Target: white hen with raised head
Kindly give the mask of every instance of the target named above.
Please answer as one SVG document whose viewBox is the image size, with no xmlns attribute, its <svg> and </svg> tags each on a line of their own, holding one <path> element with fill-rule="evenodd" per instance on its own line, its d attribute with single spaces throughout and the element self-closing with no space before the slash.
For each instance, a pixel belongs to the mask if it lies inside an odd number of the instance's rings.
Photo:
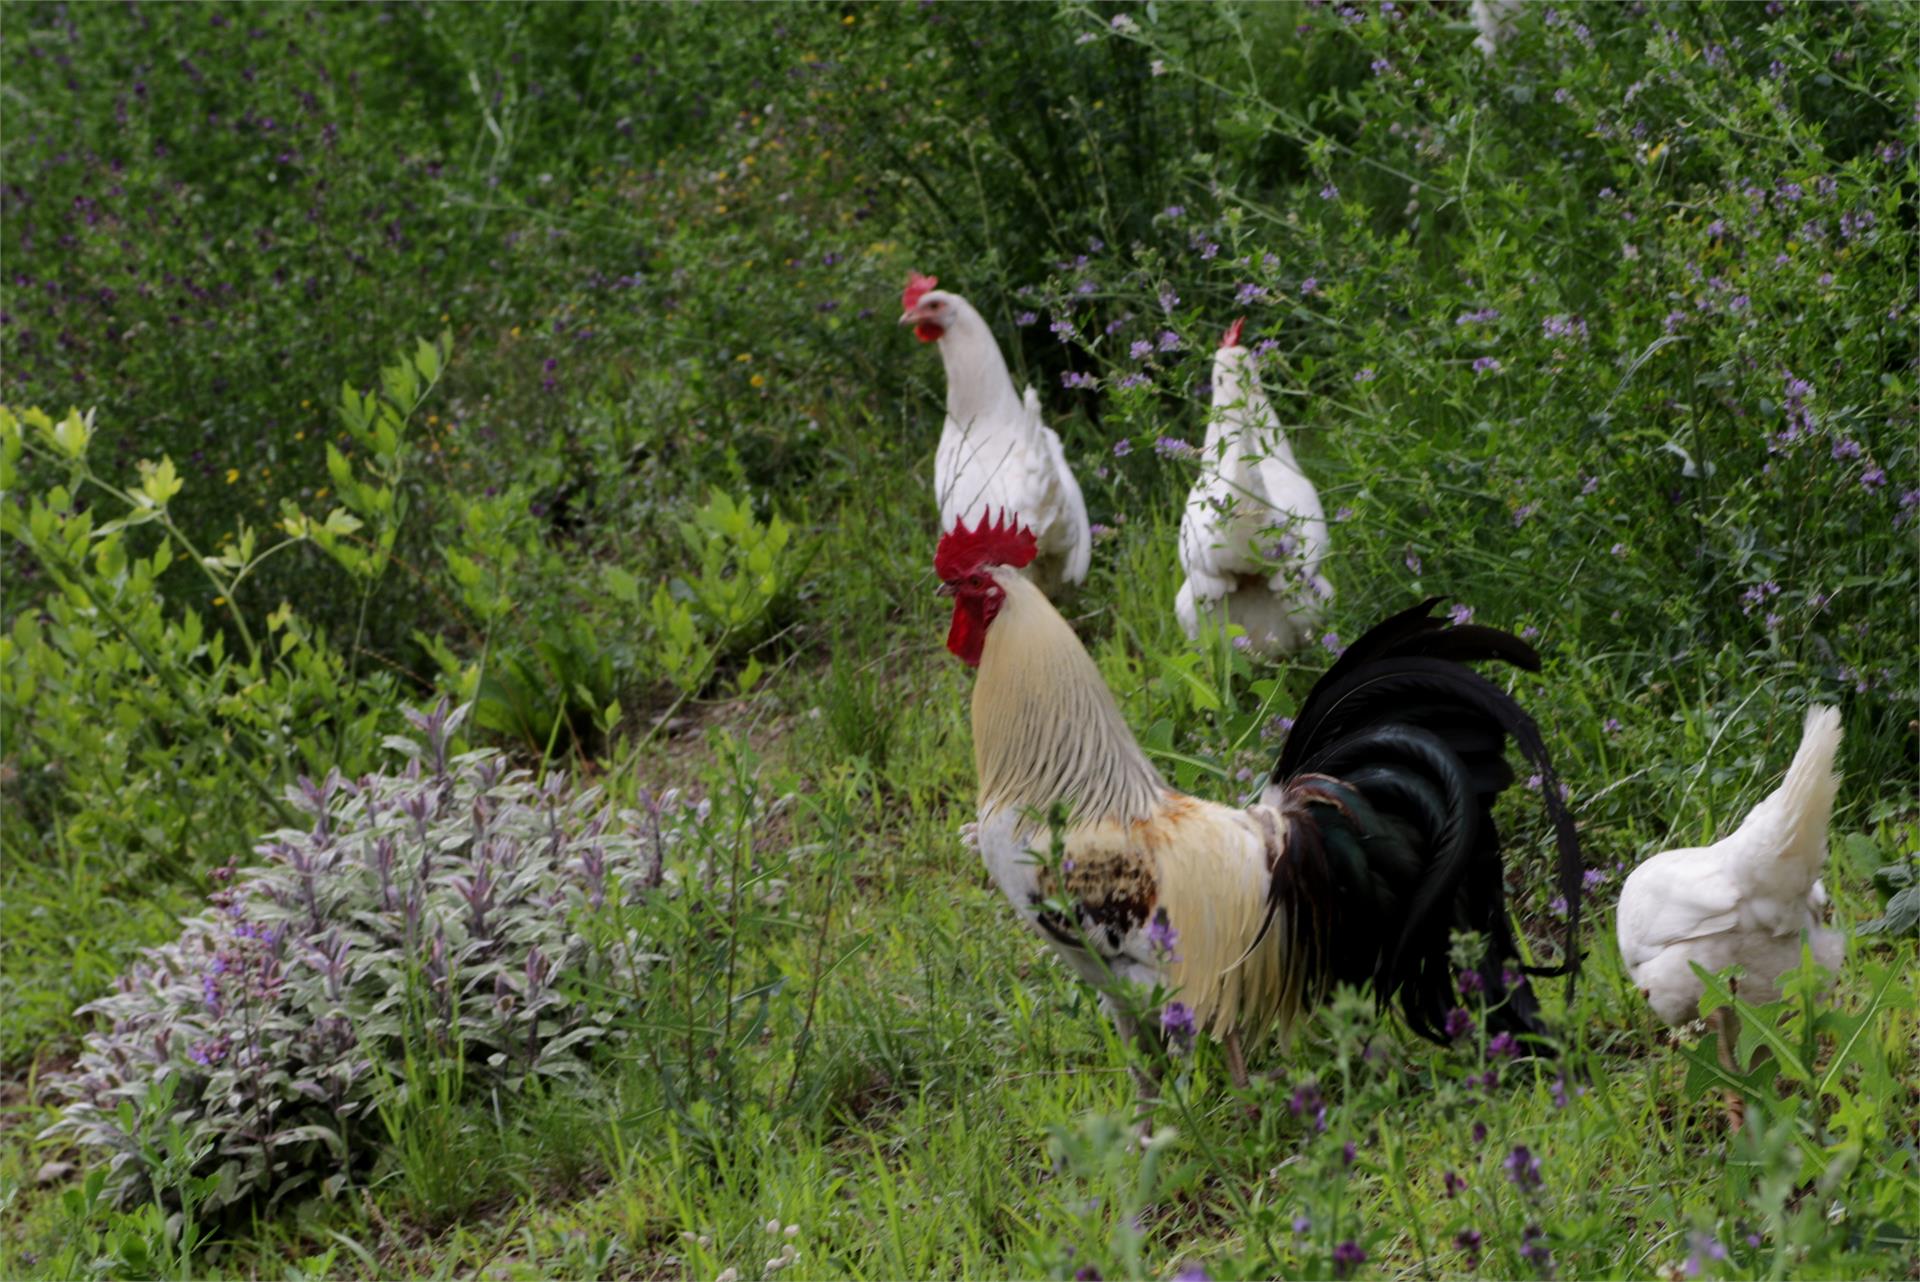
<svg viewBox="0 0 1920 1282">
<path fill-rule="evenodd" d="M 1175 602 L 1176 615 L 1190 639 L 1226 620 L 1243 628 L 1254 651 L 1267 655 L 1297 651 L 1310 637 L 1333 588 L 1320 570 L 1328 545 L 1328 528 L 1318 493 L 1297 464 L 1274 409 L 1261 388 L 1250 350 L 1240 343 L 1243 320 L 1233 322 L 1215 355 L 1211 416 L 1203 449 L 1201 473 L 1190 491 L 1181 524 L 1179 554 L 1186 577 Z"/>
<path fill-rule="evenodd" d="M 1837 709 L 1815 706 L 1807 712 L 1801 743 L 1780 787 L 1756 806 L 1733 833 L 1710 846 L 1664 851 L 1639 864 L 1626 878 L 1618 904 L 1617 934 L 1622 955 L 1633 980 L 1662 1020 L 1675 1027 L 1696 1019 L 1703 987 L 1690 962 L 1712 972 L 1737 964 L 1741 968 L 1740 997 L 1762 1003 L 1779 997 L 1779 977 L 1799 964 L 1804 936 L 1820 966 L 1837 975 L 1844 955 L 1844 936 L 1820 924 L 1827 897 L 1819 878 L 1827 853 L 1827 829 L 1839 781 L 1833 766 L 1843 732 Z"/>
<path fill-rule="evenodd" d="M 903 294 L 901 325 L 912 325 L 918 339 L 938 343 L 947 375 L 947 411 L 935 462 L 936 491 L 943 533 L 1001 511 L 1018 512 L 1038 539 L 1039 554 L 1027 571 L 1028 577 L 1049 594 L 1084 581 L 1091 562 L 1091 529 L 1082 493 L 1069 466 L 1059 436 L 1043 422 L 1037 392 L 1029 385 L 1023 397 L 1016 389 L 1003 356 L 985 320 L 964 297 L 935 288 L 938 278 L 913 274 Z"/>
</svg>

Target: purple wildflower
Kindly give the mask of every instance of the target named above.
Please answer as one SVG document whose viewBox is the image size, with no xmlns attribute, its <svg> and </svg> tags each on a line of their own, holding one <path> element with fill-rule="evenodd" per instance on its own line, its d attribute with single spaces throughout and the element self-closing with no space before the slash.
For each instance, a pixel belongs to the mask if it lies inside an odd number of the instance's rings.
<svg viewBox="0 0 1920 1282">
<path fill-rule="evenodd" d="M 1162 436 L 1156 439 L 1154 450 L 1163 458 L 1191 458 L 1196 452 L 1195 447 L 1183 439 L 1167 436 Z"/>
<path fill-rule="evenodd" d="M 1622 729 L 1622 724 L 1617 718 L 1609 717 L 1603 722 L 1603 731 L 1610 735 L 1616 735 L 1620 733 Z"/>
<path fill-rule="evenodd" d="M 1540 1160 L 1524 1145 L 1514 1147 L 1503 1163 L 1510 1181 L 1525 1193 L 1539 1189 L 1543 1183 Z"/>
<path fill-rule="evenodd" d="M 1330 201 L 1337 199 L 1339 191 L 1336 185 L 1331 182 L 1329 182 L 1322 187 L 1319 193 L 1321 200 Z"/>
<path fill-rule="evenodd" d="M 1293 1232 L 1297 1235 L 1303 1236 L 1311 1231 L 1312 1223 L 1310 1217 L 1304 1214 L 1300 1214 L 1295 1217 L 1292 1223 Z"/>
<path fill-rule="evenodd" d="M 1369 367 L 1361 369 L 1354 374 L 1353 381 L 1357 383 L 1364 383 L 1373 381 L 1376 376 L 1374 368 Z"/>
<path fill-rule="evenodd" d="M 1480 374 L 1497 373 L 1501 371 L 1503 365 L 1497 358 L 1490 356 L 1481 356 L 1474 361 L 1472 367 L 1475 373 Z"/>
<path fill-rule="evenodd" d="M 1300 294 L 1304 296 L 1310 296 L 1317 293 L 1319 288 L 1319 283 L 1316 277 L 1308 276 L 1302 280 L 1299 289 Z"/>
<path fill-rule="evenodd" d="M 1448 618 L 1455 625 L 1465 625 L 1470 621 L 1473 615 L 1473 607 L 1457 603 L 1449 609 Z"/>
<path fill-rule="evenodd" d="M 1468 1228 L 1457 1233 L 1453 1240 L 1454 1247 L 1464 1253 L 1468 1269 L 1476 1269 L 1479 1261 L 1479 1253 L 1483 1240 L 1483 1234 L 1476 1229 Z"/>
<path fill-rule="evenodd" d="M 1471 1031 L 1474 1025 L 1473 1017 L 1465 1008 L 1456 1007 L 1449 1010 L 1445 1018 L 1444 1031 L 1450 1039 L 1457 1040 Z"/>
<path fill-rule="evenodd" d="M 1537 1225 L 1529 1224 L 1524 1230 L 1519 1254 L 1535 1266 L 1542 1276 L 1551 1276 L 1551 1250 L 1546 1246 L 1544 1231 Z"/>
<path fill-rule="evenodd" d="M 1157 341 L 1157 349 L 1161 352 L 1170 352 L 1179 350 L 1182 346 L 1181 340 L 1177 334 L 1170 330 L 1163 330 L 1159 335 Z"/>
<path fill-rule="evenodd" d="M 1494 1036 L 1490 1041 L 1487 1048 L 1487 1054 L 1494 1058 L 1513 1058 L 1519 1054 L 1519 1046 L 1512 1032 L 1502 1031 Z"/>
<path fill-rule="evenodd" d="M 1343 651 L 1338 634 L 1330 631 L 1323 635 L 1320 642 L 1325 649 L 1337 656 Z"/>
<path fill-rule="evenodd" d="M 1146 374 L 1135 371 L 1121 376 L 1114 385 L 1118 389 L 1128 389 L 1150 384 Z"/>
<path fill-rule="evenodd" d="M 1584 342 L 1589 334 L 1586 322 L 1580 317 L 1569 314 L 1548 316 L 1542 322 L 1542 334 L 1550 338 L 1566 338 Z"/>
<path fill-rule="evenodd" d="M 1029 310 L 1019 313 L 1016 317 L 1016 325 L 1023 327 L 1027 327 L 1033 325 L 1038 319 L 1037 313 Z"/>
<path fill-rule="evenodd" d="M 1077 331 L 1071 321 L 1061 318 L 1050 323 L 1049 329 L 1063 344 L 1076 337 Z"/>
<path fill-rule="evenodd" d="M 1454 1171 L 1450 1169 L 1445 1172 L 1443 1177 L 1444 1195 L 1448 1198 L 1453 1198 L 1466 1191 L 1468 1187 L 1467 1180 Z"/>
<path fill-rule="evenodd" d="M 1348 1239 L 1336 1245 L 1332 1253 L 1332 1260 L 1335 1278 L 1347 1278 L 1355 1268 L 1366 1261 L 1368 1257 L 1367 1252 L 1352 1240 Z"/>
<path fill-rule="evenodd" d="M 1151 341 L 1143 339 L 1134 341 L 1130 346 L 1129 353 L 1133 360 L 1138 361 L 1147 359 L 1153 353 L 1153 345 Z"/>
<path fill-rule="evenodd" d="M 1887 476 L 1884 470 L 1878 466 L 1874 466 L 1867 469 L 1860 477 L 1860 485 L 1871 493 L 1885 486 L 1887 482 Z"/>
<path fill-rule="evenodd" d="M 1075 371 L 1067 371 L 1062 373 L 1061 380 L 1062 386 L 1067 389 L 1086 388 L 1093 388 L 1097 381 L 1094 376 L 1083 372 Z"/>
<path fill-rule="evenodd" d="M 1196 1023 L 1193 1011 L 1182 1002 L 1174 1001 L 1166 1004 L 1161 1011 L 1160 1021 L 1162 1029 L 1173 1041 L 1178 1049 L 1183 1053 L 1190 1048 L 1196 1032 Z"/>
<path fill-rule="evenodd" d="M 1175 961 L 1179 960 L 1175 952 L 1179 937 L 1179 931 L 1172 926 L 1165 909 L 1160 907 L 1156 912 L 1148 928 L 1147 937 L 1151 949 L 1166 960 Z"/>
<path fill-rule="evenodd" d="M 1417 577 L 1421 575 L 1423 563 L 1420 557 L 1414 551 L 1408 551 L 1404 558 L 1404 562 L 1409 571 Z"/>
<path fill-rule="evenodd" d="M 1131 438 L 1121 438 L 1115 442 L 1112 448 L 1114 458 L 1123 458 L 1129 455 L 1132 450 Z"/>
<path fill-rule="evenodd" d="M 1183 216 L 1186 212 L 1184 206 L 1176 204 L 1167 207 L 1162 211 L 1162 215 L 1169 219 L 1176 219 Z"/>
</svg>

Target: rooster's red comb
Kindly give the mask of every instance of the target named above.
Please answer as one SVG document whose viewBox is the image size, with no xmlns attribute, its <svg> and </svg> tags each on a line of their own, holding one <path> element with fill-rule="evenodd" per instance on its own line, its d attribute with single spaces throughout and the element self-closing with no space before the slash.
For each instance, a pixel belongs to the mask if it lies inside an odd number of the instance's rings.
<svg viewBox="0 0 1920 1282">
<path fill-rule="evenodd" d="M 989 565 L 1004 565 L 1019 569 L 1030 563 L 1037 553 L 1037 540 L 1032 531 L 1002 510 L 997 519 L 983 512 L 974 528 L 969 529 L 963 520 L 938 541 L 934 565 L 936 574 L 943 582 L 953 583 Z"/>
<path fill-rule="evenodd" d="M 925 294 L 937 286 L 938 282 L 936 277 L 922 275 L 916 272 L 910 272 L 908 282 L 902 294 L 902 308 L 903 312 L 912 310 Z"/>
<path fill-rule="evenodd" d="M 1240 346 L 1245 317 L 1236 319 L 1226 331 L 1219 346 L 1223 349 Z"/>
</svg>

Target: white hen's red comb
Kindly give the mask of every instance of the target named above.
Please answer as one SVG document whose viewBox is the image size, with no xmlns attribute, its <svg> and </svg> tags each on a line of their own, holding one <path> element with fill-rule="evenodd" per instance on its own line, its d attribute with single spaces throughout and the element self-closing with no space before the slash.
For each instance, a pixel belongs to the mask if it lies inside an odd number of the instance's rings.
<svg viewBox="0 0 1920 1282">
<path fill-rule="evenodd" d="M 903 312 L 912 310 L 925 294 L 937 286 L 938 282 L 937 277 L 922 275 L 916 272 L 910 272 L 908 281 L 902 296 L 902 306 Z"/>
<path fill-rule="evenodd" d="M 1240 346 L 1245 317 L 1240 317 L 1235 320 L 1225 332 L 1220 344 L 1222 349 Z"/>
</svg>

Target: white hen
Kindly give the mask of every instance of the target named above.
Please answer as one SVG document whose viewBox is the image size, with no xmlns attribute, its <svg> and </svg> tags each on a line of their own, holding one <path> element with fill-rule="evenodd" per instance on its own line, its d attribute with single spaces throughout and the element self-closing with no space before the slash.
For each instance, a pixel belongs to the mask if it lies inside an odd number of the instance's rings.
<svg viewBox="0 0 1920 1282">
<path fill-rule="evenodd" d="M 1233 322 L 1215 355 L 1212 396 L 1214 412 L 1207 430 L 1201 473 L 1189 494 L 1181 525 L 1179 551 L 1186 578 L 1175 601 L 1176 614 L 1189 637 L 1198 638 L 1203 626 L 1220 627 L 1220 613 L 1245 630 L 1251 647 L 1265 656 L 1297 650 L 1307 641 L 1333 588 L 1319 569 L 1329 542 L 1320 496 L 1297 464 L 1273 408 L 1260 387 L 1250 351 L 1240 343 L 1243 320 Z"/>
<path fill-rule="evenodd" d="M 903 294 L 901 325 L 911 324 L 922 342 L 938 342 L 947 374 L 947 412 L 935 462 L 935 480 L 943 533 L 1005 511 L 1036 534 L 1040 553 L 1025 573 L 1049 594 L 1084 581 L 1090 565 L 1091 531 L 1084 500 L 1057 434 L 1043 423 L 1037 392 L 1029 385 L 1023 397 L 1018 393 L 993 335 L 978 311 L 961 296 L 936 289 L 935 277 L 913 274 Z"/>
<path fill-rule="evenodd" d="M 1832 767 L 1843 734 L 1837 709 L 1815 706 L 1807 712 L 1801 743 L 1780 787 L 1755 807 L 1734 833 L 1708 847 L 1663 851 L 1640 864 L 1627 877 L 1619 899 L 1617 929 L 1621 953 L 1632 978 L 1663 1022 L 1676 1026 L 1695 1020 L 1703 987 L 1689 962 L 1714 972 L 1738 964 L 1740 997 L 1764 1003 L 1779 997 L 1778 977 L 1799 964 L 1803 935 L 1820 965 L 1837 975 L 1844 953 L 1844 936 L 1819 924 L 1827 896 L 1819 878 L 1827 853 L 1827 828 L 1839 780 Z"/>
<path fill-rule="evenodd" d="M 1478 33 L 1472 44 L 1490 59 L 1497 53 L 1500 45 L 1512 37 L 1519 16 L 1525 7 L 1524 0 L 1472 0 L 1470 7 L 1471 20 Z"/>
</svg>

